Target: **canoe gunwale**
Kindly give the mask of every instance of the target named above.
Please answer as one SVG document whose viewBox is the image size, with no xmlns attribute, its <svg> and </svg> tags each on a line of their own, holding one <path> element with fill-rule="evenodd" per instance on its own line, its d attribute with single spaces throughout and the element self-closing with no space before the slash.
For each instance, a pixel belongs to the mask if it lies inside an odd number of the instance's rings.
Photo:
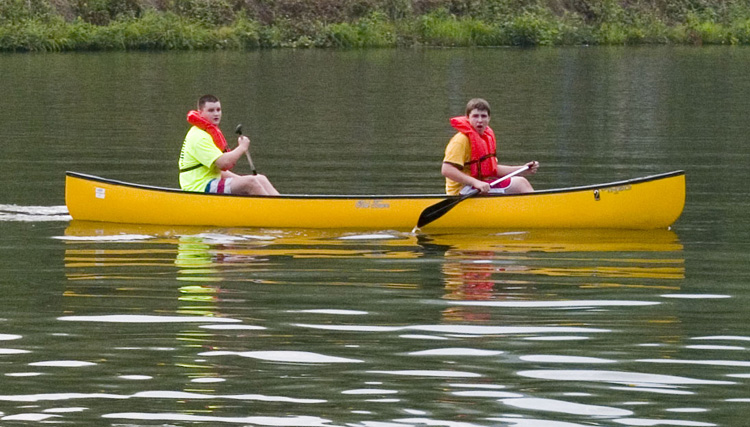
<svg viewBox="0 0 750 427">
<path fill-rule="evenodd" d="M 184 191 L 180 189 L 162 187 L 125 182 L 77 172 L 67 171 L 65 176 L 112 185 L 129 187 L 139 189 L 195 196 L 204 196 L 238 198 L 276 198 L 322 200 L 328 199 L 332 200 L 381 199 L 416 199 L 455 198 L 460 196 L 450 196 L 443 194 L 388 195 L 306 195 L 284 194 L 277 196 L 266 196 L 262 195 L 252 196 L 247 196 L 228 194 L 219 194 Z M 637 178 L 590 185 L 541 190 L 531 193 L 503 195 L 505 194 L 498 194 L 483 196 L 488 198 L 505 197 L 523 197 L 583 191 L 637 184 L 676 176 L 685 175 L 684 169 Z"/>
</svg>

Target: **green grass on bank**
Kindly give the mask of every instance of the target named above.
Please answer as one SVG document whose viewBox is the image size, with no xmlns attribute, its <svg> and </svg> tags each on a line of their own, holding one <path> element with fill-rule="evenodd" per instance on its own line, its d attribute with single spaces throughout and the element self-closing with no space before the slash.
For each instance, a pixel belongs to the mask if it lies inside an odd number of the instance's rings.
<svg viewBox="0 0 750 427">
<path fill-rule="evenodd" d="M 0 0 L 0 50 L 7 51 L 188 50 L 283 48 L 352 48 L 418 46 L 529 46 L 659 44 L 750 44 L 750 3 L 721 0 L 644 0 L 626 1 L 602 0 L 240 0 Z"/>
</svg>

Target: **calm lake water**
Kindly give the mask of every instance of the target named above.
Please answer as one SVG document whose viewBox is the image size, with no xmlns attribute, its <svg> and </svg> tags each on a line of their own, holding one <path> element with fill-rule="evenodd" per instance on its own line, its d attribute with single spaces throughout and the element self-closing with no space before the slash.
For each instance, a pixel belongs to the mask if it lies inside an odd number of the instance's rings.
<svg viewBox="0 0 750 427">
<path fill-rule="evenodd" d="M 750 48 L 649 48 L 453 49 L 0 55 L 0 90 L 6 105 L 1 115 L 0 278 L 0 421 L 3 425 L 148 426 L 229 425 L 266 426 L 505 426 L 528 427 L 631 426 L 745 426 L 750 412 L 750 223 L 750 143 Z M 254 163 L 282 192 L 300 194 L 397 194 L 441 192 L 440 160 L 451 129 L 446 121 L 476 95 L 490 100 L 503 163 L 539 160 L 542 166 L 532 182 L 539 189 L 593 184 L 682 169 L 687 172 L 688 197 L 684 214 L 671 230 L 633 231 L 477 230 L 414 235 L 400 230 L 296 230 L 154 227 L 70 221 L 64 205 L 64 172 L 70 170 L 138 183 L 176 187 L 177 157 L 186 129 L 185 114 L 203 92 L 222 98 L 225 134 L 241 122 L 251 138 Z"/>
</svg>

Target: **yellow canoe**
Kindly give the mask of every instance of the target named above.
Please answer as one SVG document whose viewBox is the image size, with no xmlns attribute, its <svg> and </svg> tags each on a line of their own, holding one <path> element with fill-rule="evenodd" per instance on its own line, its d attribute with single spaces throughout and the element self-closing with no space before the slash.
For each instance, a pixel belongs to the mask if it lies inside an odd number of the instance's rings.
<svg viewBox="0 0 750 427">
<path fill-rule="evenodd" d="M 236 227 L 375 229 L 412 230 L 423 210 L 445 199 L 444 195 L 347 196 L 325 195 L 240 196 L 199 193 L 128 183 L 69 171 L 66 175 L 66 202 L 70 215 L 76 220 L 114 222 L 118 223 Z M 665 229 L 680 217 L 685 201 L 685 171 L 674 172 L 605 184 L 537 191 L 529 194 L 474 197 L 465 200 L 437 220 L 424 227 L 430 229 L 458 229 L 481 228 L 503 229 L 566 228 Z"/>
</svg>

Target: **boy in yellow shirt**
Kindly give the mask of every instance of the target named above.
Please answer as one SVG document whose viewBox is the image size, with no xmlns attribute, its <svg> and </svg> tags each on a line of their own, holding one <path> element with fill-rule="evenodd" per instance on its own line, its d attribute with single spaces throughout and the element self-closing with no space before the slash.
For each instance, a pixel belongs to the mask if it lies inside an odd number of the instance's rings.
<svg viewBox="0 0 750 427">
<path fill-rule="evenodd" d="M 222 116 L 221 103 L 214 95 L 203 95 L 198 102 L 198 109 L 188 113 L 188 122 L 193 125 L 186 135 L 179 158 L 180 184 L 182 190 L 223 194 L 254 195 L 279 195 L 279 193 L 264 175 L 239 175 L 230 171 L 236 163 L 248 150 L 250 141 L 246 136 L 242 135 L 238 137 L 238 145 L 234 150 L 229 150 L 223 135 L 218 127 Z"/>
<path fill-rule="evenodd" d="M 498 164 L 496 153 L 496 142 L 494 132 L 489 126 L 490 116 L 490 107 L 488 102 L 480 98 L 476 98 L 469 101 L 466 108 L 466 115 L 451 118 L 451 125 L 459 132 L 452 137 L 447 145 L 441 171 L 442 175 L 446 177 L 446 194 L 451 195 L 463 194 L 475 187 L 481 194 L 496 193 L 507 194 L 526 193 L 535 191 L 527 179 L 521 176 L 516 176 L 503 181 L 494 187 L 490 187 L 490 182 L 524 166 L 512 166 Z M 539 166 L 539 162 L 533 161 L 525 164 L 530 168 L 519 175 L 530 175 L 536 173 Z"/>
</svg>

